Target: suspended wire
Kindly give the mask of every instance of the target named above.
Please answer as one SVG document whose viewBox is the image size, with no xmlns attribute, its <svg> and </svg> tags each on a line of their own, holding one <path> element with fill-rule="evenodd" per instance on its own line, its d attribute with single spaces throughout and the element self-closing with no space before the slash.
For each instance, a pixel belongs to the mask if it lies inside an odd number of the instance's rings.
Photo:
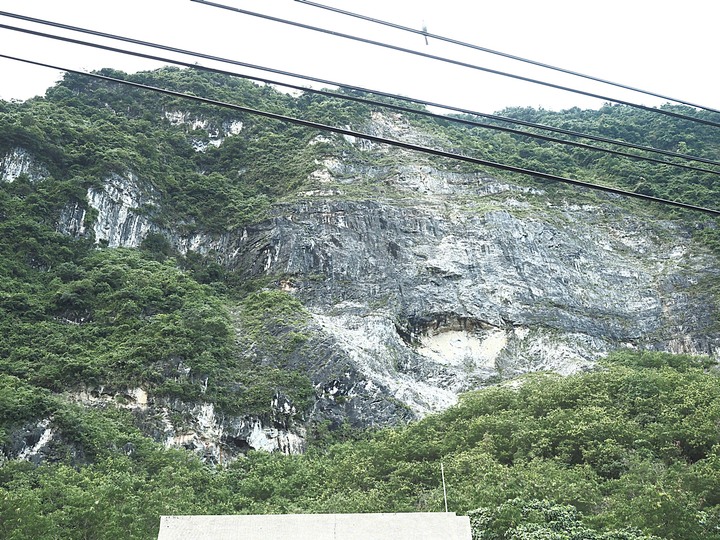
<svg viewBox="0 0 720 540">
<path fill-rule="evenodd" d="M 381 25 L 416 34 L 429 38 L 476 50 L 563 73 L 631 91 L 716 113 L 720 113 L 720 110 L 696 104 L 691 102 L 616 82 L 545 63 L 462 41 L 449 37 L 431 33 L 424 28 L 420 30 L 394 23 L 307 0 L 295 0 L 296 2 Z"/>
<path fill-rule="evenodd" d="M 489 68 L 449 58 L 402 47 L 395 45 L 335 31 L 269 15 L 255 12 L 206 0 L 190 0 L 193 2 L 212 7 L 297 27 L 338 37 L 413 55 L 480 71 L 544 86 L 606 101 L 629 106 L 673 117 L 713 126 L 720 127 L 720 122 L 713 121 L 668 110 L 648 106 L 637 103 L 577 89 L 528 77 Z"/>
<path fill-rule="evenodd" d="M 624 196 L 700 212 L 720 217 L 720 210 L 713 209 L 628 191 L 617 188 L 606 186 L 495 162 L 414 144 L 337 127 L 279 114 L 166 89 L 95 73 L 91 73 L 8 55 L 0 54 L 0 58 L 7 59 L 119 84 L 220 107 L 232 109 L 237 111 L 314 129 L 353 137 L 417 152 L 460 161 L 532 177 L 553 181 Z"/>
<path fill-rule="evenodd" d="M 302 91 L 385 108 L 402 112 L 424 116 L 444 121 L 508 133 L 554 143 L 566 145 L 652 163 L 666 165 L 698 172 L 720 175 L 720 171 L 697 167 L 611 149 L 543 135 L 531 132 L 489 124 L 461 118 L 450 117 L 425 110 L 421 110 L 351 95 L 323 90 L 319 90 L 257 76 L 242 74 L 169 58 L 132 51 L 48 34 L 42 36 L 83 45 L 162 62 L 213 73 L 257 81 L 263 83 L 277 85 Z M 0 24 L 0 29 L 6 26 Z M 720 167 L 720 162 L 715 163 Z"/>
<path fill-rule="evenodd" d="M 459 109 L 451 109 L 468 114 L 475 115 L 494 120 L 516 124 L 543 130 L 587 139 L 644 151 L 688 160 L 701 162 L 714 165 L 720 164 L 720 162 L 708 158 L 645 146 L 625 141 L 556 127 L 512 118 L 482 113 L 474 113 L 471 111 Z"/>
<path fill-rule="evenodd" d="M 511 118 L 474 111 L 433 102 L 359 87 L 234 60 L 145 41 L 21 15 L 0 11 L 0 15 L 58 28 L 176 53 L 268 72 L 299 79 L 342 87 L 356 91 L 413 103 L 442 108 L 447 110 L 489 119 L 587 139 L 681 159 L 701 162 L 720 167 L 720 162 L 697 156 L 653 148 L 623 141 Z M 42 37 L 168 63 L 210 71 L 214 69 L 199 65 L 109 46 L 7 25 L 0 24 L 0 28 L 16 31 Z M 308 92 L 321 93 L 345 99 L 360 100 L 348 95 L 331 93 L 257 77 L 219 70 L 214 71 L 219 73 L 251 79 L 271 84 L 276 84 Z M 517 134 L 560 143 L 612 153 L 616 151 L 599 147 L 586 146 L 561 139 L 547 138 L 541 135 L 521 131 Z M 623 153 L 616 153 L 619 155 L 687 168 L 676 163 Z M 471 125 L 504 131 L 509 129 L 489 124 L 476 123 Z M 470 121 L 440 115 L 442 119 L 463 123 L 470 123 Z M 715 171 L 695 167 L 692 170 L 717 174 Z M 388 103 L 381 105 L 392 108 Z"/>
</svg>

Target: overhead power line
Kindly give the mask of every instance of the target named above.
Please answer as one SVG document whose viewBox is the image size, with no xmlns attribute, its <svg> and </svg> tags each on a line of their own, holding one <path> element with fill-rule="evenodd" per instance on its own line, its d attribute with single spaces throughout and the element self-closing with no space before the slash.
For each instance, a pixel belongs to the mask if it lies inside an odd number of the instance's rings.
<svg viewBox="0 0 720 540">
<path fill-rule="evenodd" d="M 169 58 L 132 51 L 66 37 L 32 31 L 27 31 L 32 34 L 91 47 L 176 65 L 194 69 L 276 85 L 335 98 L 381 107 L 402 112 L 424 116 L 444 121 L 482 128 L 540 140 L 619 156 L 636 160 L 675 167 L 698 172 L 720 175 L 719 171 L 678 163 L 587 144 L 501 126 L 474 121 L 469 119 L 450 117 L 425 110 L 420 110 L 352 95 L 310 88 L 257 76 L 242 74 Z M 5 25 L 0 24 L 0 28 L 9 28 Z M 18 31 L 26 31 L 18 27 Z M 720 167 L 720 162 L 714 163 Z"/>
<path fill-rule="evenodd" d="M 471 111 L 465 111 L 461 109 L 447 109 L 467 114 L 474 115 L 498 121 L 511 123 L 524 126 L 586 139 L 644 151 L 699 162 L 716 165 L 720 162 L 703 157 L 666 150 L 656 148 L 611 138 L 556 127 L 544 124 L 540 124 L 513 118 L 494 115 L 483 113 L 474 113 Z"/>
<path fill-rule="evenodd" d="M 314 129 L 367 140 L 408 150 L 460 161 L 504 171 L 567 184 L 662 204 L 689 210 L 697 211 L 715 216 L 720 216 L 720 210 L 703 207 L 628 191 L 620 189 L 518 167 L 405 142 L 355 131 L 261 110 L 166 89 L 95 73 L 91 73 L 8 55 L 0 54 L 0 58 L 3 58 L 105 81 L 133 87 L 211 105 L 232 109 L 237 111 Z"/>
<path fill-rule="evenodd" d="M 474 64 L 399 46 L 383 42 L 310 25 L 273 16 L 213 2 L 206 0 L 190 0 L 193 2 L 212 7 L 305 29 L 396 51 L 463 67 L 544 86 L 606 101 L 629 106 L 673 117 L 713 126 L 720 127 L 720 122 L 705 119 L 679 113 L 669 110 L 652 107 L 633 102 L 582 90 L 489 68 Z"/>
<path fill-rule="evenodd" d="M 404 31 L 421 35 L 425 37 L 445 42 L 498 56 L 548 69 L 623 89 L 635 92 L 716 113 L 720 113 L 720 110 L 697 104 L 691 102 L 616 82 L 530 59 L 448 37 L 428 32 L 425 28 L 420 30 L 383 20 L 307 0 L 295 0 L 296 2 L 381 25 Z"/>
<path fill-rule="evenodd" d="M 290 72 L 150 42 L 21 15 L 0 11 L 0 15 L 35 23 L 119 41 L 194 57 L 268 72 L 303 80 L 347 88 L 356 91 L 413 103 L 442 108 L 447 110 L 489 119 L 601 142 L 686 160 L 701 162 L 720 167 L 720 162 L 697 156 L 653 148 L 628 142 L 516 119 L 469 110 L 415 98 L 411 98 Z M 75 39 L 8 25 L 0 24 L 0 28 L 16 31 L 42 37 L 182 66 L 250 79 L 270 84 L 276 84 L 304 91 L 379 105 L 398 110 L 404 110 L 400 107 L 347 95 L 324 91 L 258 77 L 206 67 L 201 65 Z M 610 153 L 617 155 L 694 170 L 700 172 L 717 174 L 716 171 L 674 163 L 574 142 L 482 123 L 419 111 L 412 109 L 413 113 L 436 116 L 444 120 L 517 134 L 557 143 Z"/>
</svg>

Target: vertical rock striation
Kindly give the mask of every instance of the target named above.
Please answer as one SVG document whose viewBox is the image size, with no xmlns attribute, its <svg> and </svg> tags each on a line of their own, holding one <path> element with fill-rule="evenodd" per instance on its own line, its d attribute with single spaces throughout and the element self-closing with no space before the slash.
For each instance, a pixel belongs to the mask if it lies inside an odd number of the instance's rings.
<svg viewBox="0 0 720 540">
<path fill-rule="evenodd" d="M 18 147 L 13 149 L 0 158 L 0 182 L 13 182 L 22 175 L 27 175 L 30 180 L 34 182 L 46 178 L 49 174 L 45 166 L 35 159 L 29 152 L 22 148 Z"/>
</svg>

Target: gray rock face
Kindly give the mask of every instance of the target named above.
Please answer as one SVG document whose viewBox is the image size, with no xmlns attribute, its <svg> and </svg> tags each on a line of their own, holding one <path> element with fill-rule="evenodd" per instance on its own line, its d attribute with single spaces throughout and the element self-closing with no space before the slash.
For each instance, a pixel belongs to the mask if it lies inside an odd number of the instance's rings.
<svg viewBox="0 0 720 540">
<path fill-rule="evenodd" d="M 318 398 L 310 417 L 362 426 L 402 422 L 452 405 L 459 393 L 528 371 L 547 370 L 568 374 L 589 368 L 610 351 L 623 347 L 717 356 L 720 335 L 712 327 L 718 311 L 713 298 L 702 292 L 702 281 L 713 276 L 718 262 L 692 245 L 689 231 L 676 222 L 630 212 L 617 197 L 579 195 L 574 200 L 591 201 L 581 204 L 546 195 L 543 191 L 479 174 L 448 172 L 415 162 L 400 151 L 394 164 L 375 167 L 328 158 L 308 180 L 315 185 L 296 202 L 277 205 L 272 218 L 223 236 L 184 236 L 158 228 L 134 210 L 144 201 L 138 178 L 111 178 L 105 191 L 89 194 L 90 204 L 98 213 L 94 234 L 109 245 L 137 246 L 150 229 L 163 233 L 180 252 L 195 251 L 209 255 L 248 279 L 272 275 L 278 286 L 299 298 L 312 316 L 309 342 L 276 367 L 306 371 L 314 382 Z M 373 152 L 373 146 L 347 139 L 363 152 Z M 385 121 L 377 126 L 383 133 L 400 125 Z M 273 362 L 273 351 L 263 351 L 267 361 Z M 383 151 L 386 163 L 394 156 Z"/>
<path fill-rule="evenodd" d="M 692 287 L 713 266 L 688 248 L 688 234 L 673 223 L 649 223 L 621 212 L 610 201 L 591 206 L 550 205 L 544 212 L 514 212 L 512 207 L 472 214 L 450 203 L 442 206 L 429 202 L 404 206 L 375 202 L 316 200 L 279 207 L 275 218 L 246 231 L 236 242 L 235 255 L 224 257 L 225 263 L 249 275 L 281 275 L 313 314 L 321 333 L 334 341 L 333 355 L 342 357 L 356 374 L 351 385 L 341 386 L 342 378 L 324 394 L 330 397 L 361 398 L 367 406 L 389 395 L 420 415 L 452 405 L 458 393 L 503 376 L 536 370 L 551 370 L 566 374 L 590 367 L 596 359 L 621 346 L 715 355 L 719 336 L 706 334 L 715 307 L 701 302 Z M 696 319 L 689 324 L 688 313 Z"/>
<path fill-rule="evenodd" d="M 225 138 L 238 135 L 243 129 L 243 123 L 240 119 L 226 121 L 219 125 L 212 124 L 205 118 L 198 117 L 186 111 L 176 110 L 165 111 L 164 116 L 172 125 L 179 126 L 184 126 L 188 132 L 196 132 L 201 133 L 206 136 L 196 138 L 192 142 L 193 148 L 198 152 L 205 152 L 209 146 L 219 147 L 223 142 Z"/>
<path fill-rule="evenodd" d="M 210 403 L 187 403 L 177 400 L 154 397 L 141 388 L 112 389 L 104 387 L 86 389 L 64 396 L 70 401 L 92 408 L 122 408 L 131 411 L 139 428 L 147 435 L 168 447 L 183 448 L 192 452 L 207 463 L 220 464 L 228 462 L 251 449 L 288 454 L 298 454 L 304 452 L 306 432 L 303 426 L 290 421 L 295 412 L 281 396 L 276 396 L 271 405 L 271 412 L 265 417 L 245 415 L 233 416 L 220 413 Z M 64 440 L 62 430 L 56 427 L 54 419 L 50 417 L 20 427 L 12 433 L 8 444 L 0 447 L 0 463 L 5 459 L 21 459 L 36 463 L 60 460 L 59 456 L 70 455 L 74 464 L 82 464 L 87 459 L 80 443 Z M 129 442 L 123 450 L 130 455 L 135 449 Z"/>
<path fill-rule="evenodd" d="M 141 188 L 138 178 L 134 175 L 130 174 L 124 177 L 113 175 L 107 179 L 102 189 L 98 190 L 92 188 L 87 191 L 88 205 L 97 212 L 97 217 L 93 225 L 96 242 L 106 243 L 109 247 L 138 247 L 144 238 L 153 227 L 150 222 L 140 211 L 143 205 L 154 202 L 152 198 L 146 195 Z"/>
<path fill-rule="evenodd" d="M 102 188 L 89 188 L 86 195 L 87 205 L 94 214 L 94 219 L 90 227 L 96 243 L 114 247 L 138 247 L 149 232 L 159 230 L 143 213 L 144 207 L 150 207 L 157 204 L 157 199 L 152 192 L 144 189 L 144 183 L 133 173 L 129 172 L 125 175 L 113 174 L 104 179 Z M 70 202 L 61 212 L 56 228 L 59 232 L 73 236 L 85 236 L 90 232 L 86 226 L 87 210 L 77 202 Z"/>
<path fill-rule="evenodd" d="M 289 426 L 282 422 L 275 422 L 270 418 L 261 418 L 257 416 L 230 416 L 217 412 L 212 404 L 206 403 L 189 404 L 173 400 L 165 400 L 152 398 L 144 408 L 135 411 L 138 422 L 144 433 L 152 433 L 155 439 L 168 447 L 184 448 L 195 453 L 204 461 L 217 464 L 224 463 L 232 460 L 240 454 L 252 449 L 270 452 L 280 452 L 288 455 L 302 453 L 305 448 L 305 429 L 301 426 Z"/>
<path fill-rule="evenodd" d="M 56 227 L 57 231 L 63 234 L 75 237 L 84 237 L 87 233 L 85 221 L 87 212 L 81 203 L 77 202 L 67 204 L 62 210 Z"/>
<path fill-rule="evenodd" d="M 0 182 L 12 182 L 22 175 L 27 175 L 31 181 L 38 181 L 47 177 L 49 173 L 45 167 L 41 164 L 28 152 L 22 148 L 15 148 L 3 156 L 0 156 Z"/>
<path fill-rule="evenodd" d="M 0 446 L 0 465 L 4 460 L 15 459 L 28 461 L 34 464 L 58 462 L 68 459 L 73 466 L 86 465 L 89 461 L 82 445 L 75 441 L 67 440 L 62 432 L 54 423 L 52 418 L 44 418 L 35 422 L 31 422 L 18 427 L 11 432 L 6 444 Z"/>
</svg>

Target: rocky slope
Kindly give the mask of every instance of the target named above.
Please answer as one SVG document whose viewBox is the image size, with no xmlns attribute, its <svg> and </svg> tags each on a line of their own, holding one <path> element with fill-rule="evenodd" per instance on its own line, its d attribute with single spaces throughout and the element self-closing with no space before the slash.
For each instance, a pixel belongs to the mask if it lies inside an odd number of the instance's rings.
<svg viewBox="0 0 720 540">
<path fill-rule="evenodd" d="M 588 368 L 610 350 L 625 347 L 715 355 L 719 335 L 710 331 L 716 307 L 697 285 L 714 273 L 712 260 L 689 248 L 689 233 L 676 223 L 644 220 L 607 199 L 579 205 L 567 200 L 547 203 L 541 190 L 517 186 L 480 174 L 457 174 L 411 165 L 385 171 L 388 183 L 405 196 L 398 199 L 355 200 L 318 197 L 277 207 L 274 218 L 225 238 L 217 257 L 240 273 L 280 275 L 279 283 L 302 301 L 312 315 L 320 346 L 295 359 L 324 390 L 320 397 L 342 402 L 343 414 L 360 423 L 393 421 L 399 411 L 387 409 L 387 402 L 408 406 L 414 416 L 441 409 L 455 402 L 458 393 L 506 377 L 537 370 L 550 370 L 565 374 Z"/>
<path fill-rule="evenodd" d="M 498 178 L 484 172 L 461 172 L 402 151 L 390 150 L 349 138 L 325 139 L 345 151 L 346 158 L 320 159 L 304 193 L 273 206 L 270 218 L 224 234 L 185 234 L 154 222 L 150 208 L 163 205 L 162 196 L 153 190 L 151 181 L 132 172 L 109 175 L 87 192 L 86 204 L 69 203 L 61 214 L 56 230 L 71 236 L 92 236 L 97 243 L 112 247 L 138 247 L 149 233 L 162 234 L 179 253 L 193 251 L 206 255 L 247 280 L 260 279 L 300 300 L 310 316 L 300 329 L 307 339 L 283 356 L 264 343 L 254 343 L 246 352 L 265 364 L 308 372 L 317 392 L 313 410 L 298 414 L 290 402 L 273 404 L 273 411 L 287 410 L 284 425 L 277 416 L 232 418 L 217 414 L 209 403 L 175 404 L 146 395 L 143 389 L 126 389 L 134 410 L 154 436 L 168 445 L 189 447 L 219 462 L 224 448 L 231 456 L 248 447 L 289 452 L 302 451 L 305 419 L 364 427 L 402 422 L 451 406 L 462 392 L 530 371 L 547 370 L 567 374 L 591 368 L 597 359 L 622 347 L 717 356 L 720 335 L 715 325 L 717 305 L 702 283 L 716 276 L 717 261 L 692 242 L 688 223 L 659 219 L 622 199 Z M 19 147 L 0 159 L 0 177 L 8 183 L 22 174 L 42 178 L 42 160 Z M 427 136 L 412 129 L 399 117 L 374 115 L 369 131 L 424 143 Z M 93 406 L 108 400 L 101 390 L 91 389 L 72 398 Z M 42 450 L 36 447 L 47 435 L 47 425 L 33 443 L 17 449 L 17 456 Z M 176 425 L 169 418 L 173 410 L 192 420 Z M 382 157 L 383 165 L 368 164 L 368 156 Z"/>
</svg>

